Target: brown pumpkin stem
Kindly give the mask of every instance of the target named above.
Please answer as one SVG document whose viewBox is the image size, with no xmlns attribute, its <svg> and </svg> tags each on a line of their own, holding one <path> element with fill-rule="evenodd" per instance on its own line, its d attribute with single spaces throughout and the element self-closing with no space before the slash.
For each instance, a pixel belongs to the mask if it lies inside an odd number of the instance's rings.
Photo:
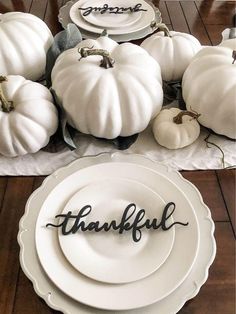
<svg viewBox="0 0 236 314">
<path fill-rule="evenodd" d="M 2 111 L 7 113 L 11 112 L 14 108 L 13 103 L 12 101 L 9 101 L 6 99 L 1 86 L 2 83 L 7 81 L 7 77 L 3 76 L 0 76 L 0 103 Z"/>
<path fill-rule="evenodd" d="M 99 55 L 103 57 L 103 58 L 101 61 L 100 66 L 105 68 L 106 69 L 113 67 L 114 63 L 115 63 L 114 59 L 111 58 L 108 51 L 103 49 L 93 49 L 86 47 L 82 48 L 81 48 L 77 51 L 80 53 L 81 57 L 79 60 L 80 60 L 83 58 L 85 58 L 92 55 Z"/>
<path fill-rule="evenodd" d="M 158 28 L 159 30 L 164 32 L 164 36 L 167 37 L 172 37 L 168 28 L 164 23 L 160 23 L 159 25 L 158 23 Z"/>
<path fill-rule="evenodd" d="M 233 65 L 236 59 L 236 50 L 233 50 L 232 55 L 233 61 L 232 63 Z"/>
<path fill-rule="evenodd" d="M 194 119 L 199 119 L 197 118 L 201 115 L 200 114 L 185 110 L 184 111 L 180 111 L 177 116 L 176 115 L 173 119 L 173 122 L 177 124 L 182 124 L 183 122 L 182 120 L 183 116 L 187 116 L 185 115 L 192 117 Z"/>
</svg>

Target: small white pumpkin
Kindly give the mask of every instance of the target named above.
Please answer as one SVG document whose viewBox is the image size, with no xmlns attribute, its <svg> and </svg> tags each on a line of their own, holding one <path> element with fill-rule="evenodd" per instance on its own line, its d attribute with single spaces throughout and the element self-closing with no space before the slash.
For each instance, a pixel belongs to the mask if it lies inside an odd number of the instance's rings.
<svg viewBox="0 0 236 314">
<path fill-rule="evenodd" d="M 46 54 L 53 41 L 52 35 L 46 24 L 39 18 L 31 14 L 19 12 L 9 12 L 11 13 L 0 14 L 0 63 L 1 75 L 21 75 L 30 80 L 37 80 L 41 78 L 45 71 L 46 61 Z"/>
<path fill-rule="evenodd" d="M 91 134 L 97 137 L 111 139 L 120 136 L 128 136 L 143 131 L 147 126 L 151 119 L 155 117 L 162 107 L 163 99 L 162 81 L 159 65 L 147 52 L 140 47 L 130 43 L 126 43 L 119 45 L 114 41 L 106 37 L 101 37 L 96 40 L 85 40 L 79 44 L 80 55 L 77 48 L 70 49 L 60 55 L 56 62 L 52 72 L 52 86 L 67 115 L 68 123 L 78 130 L 86 134 Z"/>
<path fill-rule="evenodd" d="M 165 109 L 160 112 L 155 119 L 153 125 L 153 133 L 156 140 L 160 145 L 165 147 L 169 149 L 175 149 L 182 148 L 191 144 L 199 137 L 200 131 L 200 126 L 197 120 L 199 116 L 198 114 L 188 111 L 182 111 L 177 108 L 172 108 L 168 109 Z"/>
<path fill-rule="evenodd" d="M 149 37 L 143 41 L 141 45 L 159 64 L 161 68 L 161 72 L 163 80 L 168 81 L 177 80 L 181 80 L 184 72 L 194 56 L 201 48 L 201 45 L 197 39 L 192 35 L 180 32 L 170 31 L 168 29 L 165 25 L 159 26 L 163 31 L 158 32 Z"/>
<path fill-rule="evenodd" d="M 236 61 L 233 65 L 232 49 L 221 47 L 208 47 L 201 50 L 196 56 L 187 69 L 183 77 L 182 85 L 183 91 L 183 97 L 186 103 L 187 109 L 193 110 L 201 114 L 198 120 L 201 124 L 219 134 L 221 134 L 233 139 L 236 139 Z"/>
<path fill-rule="evenodd" d="M 236 50 L 236 38 L 232 39 L 227 39 L 223 41 L 218 45 L 221 47 L 225 47 L 229 48 L 233 50 Z"/>
<path fill-rule="evenodd" d="M 6 77 L 0 76 L 0 132 L 1 136 L 0 141 L 0 154 L 9 157 L 13 157 L 36 152 L 48 144 L 50 136 L 55 133 L 58 124 L 57 111 L 53 103 L 51 94 L 47 88 L 40 84 L 27 80 L 21 76 L 10 76 Z"/>
</svg>

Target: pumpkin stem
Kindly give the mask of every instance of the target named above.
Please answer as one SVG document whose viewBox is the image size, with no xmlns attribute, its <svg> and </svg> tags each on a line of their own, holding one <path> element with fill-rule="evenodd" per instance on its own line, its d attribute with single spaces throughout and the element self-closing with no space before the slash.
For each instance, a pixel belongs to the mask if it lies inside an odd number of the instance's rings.
<svg viewBox="0 0 236 314">
<path fill-rule="evenodd" d="M 160 23 L 159 25 L 158 23 L 158 28 L 159 30 L 164 32 L 164 36 L 167 37 L 172 37 L 168 28 L 164 23 Z"/>
<path fill-rule="evenodd" d="M 233 50 L 232 55 L 233 61 L 232 63 L 233 65 L 236 60 L 236 50 Z"/>
<path fill-rule="evenodd" d="M 12 101 L 8 101 L 5 97 L 3 91 L 1 87 L 1 83 L 5 82 L 7 81 L 7 77 L 3 76 L 0 76 L 0 103 L 2 111 L 7 113 L 11 112 L 14 108 L 13 103 Z"/>
<path fill-rule="evenodd" d="M 201 115 L 200 114 L 185 110 L 184 111 L 180 111 L 178 114 L 178 115 L 173 118 L 173 122 L 177 124 L 182 124 L 183 122 L 182 120 L 183 116 L 187 115 L 188 116 L 192 117 L 194 119 L 199 119 L 197 118 Z"/>
<path fill-rule="evenodd" d="M 80 60 L 83 58 L 85 58 L 92 55 L 99 55 L 103 57 L 102 62 L 101 60 L 100 66 L 105 68 L 106 69 L 113 67 L 114 63 L 115 63 L 114 59 L 111 58 L 108 51 L 103 49 L 93 49 L 85 47 L 83 48 L 79 48 L 78 52 L 80 53 L 81 57 L 79 60 Z"/>
</svg>

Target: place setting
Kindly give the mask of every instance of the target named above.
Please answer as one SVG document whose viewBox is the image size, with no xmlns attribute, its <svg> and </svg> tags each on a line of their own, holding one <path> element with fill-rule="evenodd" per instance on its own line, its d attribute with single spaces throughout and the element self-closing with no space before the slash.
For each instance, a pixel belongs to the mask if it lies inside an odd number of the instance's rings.
<svg viewBox="0 0 236 314">
<path fill-rule="evenodd" d="M 156 8 L 152 2 L 148 0 L 146 1 L 142 0 L 137 2 L 133 0 L 125 1 L 110 0 L 106 3 L 99 0 L 95 1 L 89 0 L 74 0 L 67 2 L 60 10 L 59 21 L 65 29 L 69 23 L 72 22 L 78 26 L 82 34 L 83 38 L 96 38 L 104 32 L 106 32 L 110 38 L 118 42 L 138 39 L 146 36 L 157 30 L 158 26 L 161 22 L 161 14 L 158 8 Z"/>
<path fill-rule="evenodd" d="M 112 155 L 106 154 L 95 157 L 87 157 L 77 161 L 48 177 L 40 188 L 33 193 L 26 206 L 26 214 L 21 218 L 18 239 L 21 249 L 21 265 L 27 276 L 33 280 L 36 292 L 43 297 L 50 306 L 66 313 L 99 313 L 105 310 L 109 312 L 120 311 L 124 313 L 154 313 L 158 310 L 164 313 L 175 313 L 188 299 L 193 297 L 207 278 L 208 269 L 215 255 L 214 225 L 208 208 L 203 203 L 197 190 L 177 173 L 144 157 L 119 153 Z"/>
</svg>

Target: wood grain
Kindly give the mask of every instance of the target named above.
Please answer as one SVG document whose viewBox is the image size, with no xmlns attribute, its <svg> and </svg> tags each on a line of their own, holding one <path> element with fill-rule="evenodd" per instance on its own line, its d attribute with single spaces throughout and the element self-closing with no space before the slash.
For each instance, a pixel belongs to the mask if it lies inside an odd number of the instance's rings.
<svg viewBox="0 0 236 314">
<path fill-rule="evenodd" d="M 223 197 L 222 196 L 221 191 L 215 171 L 204 171 L 203 173 L 200 171 L 192 172 L 194 171 L 183 171 L 182 174 L 185 178 L 192 182 L 199 190 L 202 196 L 204 201 L 211 211 L 214 221 L 229 221 L 229 217 L 228 217 Z"/>
<path fill-rule="evenodd" d="M 219 182 L 222 193 L 228 213 L 230 220 L 231 221 L 234 234 L 235 236 L 236 230 L 236 216 L 235 212 L 236 208 L 236 183 L 235 170 L 221 170 L 216 172 Z"/>
<path fill-rule="evenodd" d="M 33 178 L 16 178 L 12 177 L 8 179 L 7 186 L 0 215 L 0 240 L 1 238 L 0 247 L 0 308 L 2 313 L 12 313 L 13 309 L 16 287 L 17 289 L 17 284 L 19 268 L 19 249 L 17 241 L 18 225 L 20 219 L 23 214 L 25 205 L 28 198 L 32 191 L 33 183 Z"/>
</svg>

